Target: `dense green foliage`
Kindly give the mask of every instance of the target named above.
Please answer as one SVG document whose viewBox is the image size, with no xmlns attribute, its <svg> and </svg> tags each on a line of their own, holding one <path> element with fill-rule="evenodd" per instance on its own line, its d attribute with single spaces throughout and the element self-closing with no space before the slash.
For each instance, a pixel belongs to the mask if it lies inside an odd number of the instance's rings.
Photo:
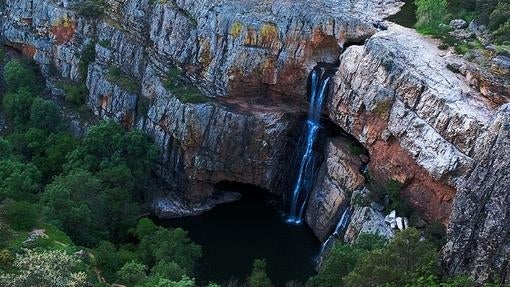
<svg viewBox="0 0 510 287">
<path fill-rule="evenodd" d="M 358 260 L 368 252 L 372 250 L 384 247 L 385 241 L 381 238 L 375 235 L 365 234 L 361 234 L 356 243 L 352 245 L 340 244 L 335 244 L 329 252 L 327 257 L 323 263 L 319 272 L 316 276 L 310 278 L 307 285 L 311 287 L 339 287 L 346 286 L 343 278 L 349 274 L 355 267 Z"/>
<path fill-rule="evenodd" d="M 79 269 L 80 262 L 77 258 L 62 251 L 39 251 L 25 250 L 25 253 L 17 255 L 15 261 L 11 264 L 21 272 L 15 273 L 6 273 L 0 275 L 0 286 L 11 287 L 37 287 L 60 286 L 85 286 L 87 275 Z"/>
<path fill-rule="evenodd" d="M 420 286 L 425 287 L 472 286 L 472 282 L 463 277 L 443 280 L 446 282 L 440 282 L 441 275 L 439 267 L 438 252 L 434 245 L 429 240 L 422 240 L 420 231 L 411 228 L 397 233 L 395 237 L 388 243 L 374 235 L 362 234 L 354 244 L 350 245 L 339 243 L 335 244 L 329 252 L 328 256 L 322 264 L 319 273 L 308 281 L 307 286 L 314 287 L 344 286 L 355 287 L 381 286 L 394 287 L 401 286 L 414 287 Z"/>
<path fill-rule="evenodd" d="M 62 86 L 63 89 L 65 94 L 65 101 L 79 107 L 83 105 L 85 103 L 86 97 L 88 94 L 88 90 L 85 84 L 83 83 L 63 83 Z"/>
<path fill-rule="evenodd" d="M 426 277 L 439 274 L 438 259 L 438 254 L 434 247 L 429 242 L 420 240 L 420 232 L 415 229 L 408 229 L 398 233 L 394 239 L 384 248 L 380 249 L 375 249 L 359 259 L 355 267 L 344 279 L 348 286 L 382 286 L 386 284 L 393 286 L 404 286 L 409 283 L 415 278 Z"/>
<path fill-rule="evenodd" d="M 408 202 L 406 198 L 401 196 L 400 193 L 403 184 L 395 180 L 390 180 L 386 186 L 386 193 L 390 199 L 388 208 L 387 206 L 387 211 L 396 210 L 400 216 L 410 216 L 413 210 L 411 206 Z"/>
<path fill-rule="evenodd" d="M 507 0 L 469 0 L 465 1 L 461 0 L 415 0 L 417 7 L 417 15 L 418 21 L 416 26 L 419 31 L 427 34 L 444 35 L 446 31 L 439 25 L 455 18 L 461 18 L 468 21 L 475 19 L 482 24 L 487 26 L 492 34 L 496 43 L 501 44 L 510 41 L 510 2 Z"/>
<path fill-rule="evenodd" d="M 438 29 L 439 26 L 445 19 L 447 11 L 447 4 L 446 0 L 416 0 L 418 20 L 416 25 L 417 29 L 424 31 L 428 31 Z"/>
<path fill-rule="evenodd" d="M 44 90 L 34 82 L 38 77 L 33 65 L 17 60 L 11 60 L 2 75 L 8 89 L 2 97 L 2 108 L 6 113 L 11 124 L 8 133 L 0 138 L 0 209 L 6 210 L 0 217 L 0 247 L 6 249 L 0 250 L 0 286 L 86 286 L 86 282 L 116 282 L 134 286 L 195 286 L 194 280 L 188 278 L 201 255 L 201 248 L 190 240 L 184 230 L 158 227 L 147 218 L 138 219 L 143 211 L 141 203 L 142 195 L 150 185 L 150 175 L 158 152 L 156 146 L 140 131 L 127 131 L 118 124 L 111 121 L 104 121 L 90 127 L 83 138 L 77 139 L 68 132 L 58 107 L 51 101 L 40 98 Z M 74 100 L 83 97 L 83 90 L 79 87 L 66 93 Z M 34 229 L 43 230 L 43 235 L 27 241 L 28 235 Z M 81 259 L 72 254 L 79 250 L 86 250 Z"/>
</svg>

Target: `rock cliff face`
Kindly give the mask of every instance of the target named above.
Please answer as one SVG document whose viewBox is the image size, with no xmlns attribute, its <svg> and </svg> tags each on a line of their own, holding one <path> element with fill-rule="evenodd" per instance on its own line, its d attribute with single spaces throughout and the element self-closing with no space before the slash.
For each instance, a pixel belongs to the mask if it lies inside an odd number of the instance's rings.
<svg viewBox="0 0 510 287">
<path fill-rule="evenodd" d="M 370 154 L 369 173 L 380 182 L 390 179 L 397 180 L 404 184 L 402 194 L 430 220 L 440 220 L 448 224 L 448 242 L 443 251 L 445 267 L 451 273 L 471 273 L 475 279 L 481 282 L 492 276 L 508 277 L 509 243 L 508 225 L 509 183 L 508 132 L 510 123 L 508 117 L 508 103 L 498 106 L 499 97 L 493 102 L 474 87 L 468 85 L 469 80 L 447 68 L 448 63 L 437 48 L 424 40 L 413 31 L 394 25 L 389 25 L 388 29 L 373 36 L 362 46 L 350 46 L 341 56 L 335 83 L 334 93 L 329 102 L 329 113 L 332 120 L 363 144 Z"/>
<path fill-rule="evenodd" d="M 7 0 L 4 14 L 7 18 L 2 29 L 7 44 L 34 58 L 41 66 L 44 74 L 50 79 L 60 77 L 72 80 L 85 79 L 90 92 L 88 104 L 95 114 L 105 118 L 114 118 L 128 127 L 140 128 L 151 134 L 162 148 L 161 175 L 192 201 L 199 201 L 211 195 L 214 184 L 224 180 L 258 185 L 274 192 L 285 190 L 289 163 L 301 111 L 306 109 L 306 88 L 308 73 L 317 62 L 337 62 L 344 44 L 362 41 L 375 33 L 377 24 L 383 17 L 395 12 L 401 3 L 391 0 L 376 3 L 369 1 L 340 5 L 335 1 L 277 1 L 270 5 L 262 5 L 257 1 L 174 1 L 162 3 L 143 0 L 107 1 L 104 18 L 98 19 L 83 18 L 73 10 L 80 1 L 57 1 Z M 203 104 L 189 104 L 179 99 L 179 94 L 164 87 L 168 73 L 178 68 L 209 97 Z M 95 51 L 95 59 L 89 64 L 82 56 L 91 45 Z M 121 78 L 111 76 L 111 67 L 116 67 Z M 82 65 L 88 66 L 88 74 L 79 74 Z"/>
<path fill-rule="evenodd" d="M 236 182 L 256 185 L 283 196 L 290 190 L 291 159 L 307 105 L 307 80 L 309 72 L 319 62 L 338 64 L 325 116 L 359 142 L 368 153 L 368 157 L 352 155 L 347 139 L 327 138 L 324 150 L 324 160 L 311 195 L 305 219 L 320 239 L 325 240 L 333 230 L 350 198 L 351 193 L 365 185 L 361 168 L 368 164 L 369 176 L 380 186 L 393 179 L 403 183 L 403 195 L 430 220 L 449 222 L 449 241 L 443 250 L 445 267 L 451 272 L 470 272 L 482 282 L 494 271 L 505 274 L 508 263 L 508 174 L 508 152 L 509 109 L 503 97 L 491 98 L 477 90 L 484 85 L 470 86 L 467 77 L 453 72 L 439 50 L 411 30 L 380 21 L 397 10 L 401 3 L 394 0 L 339 1 L 335 0 L 307 1 L 192 1 L 106 0 L 105 16 L 95 19 L 82 17 L 73 9 L 81 1 L 53 0 L 6 0 L 1 31 L 4 43 L 36 59 L 54 92 L 59 80 L 85 81 L 89 89 L 88 106 L 98 116 L 117 120 L 129 128 L 143 129 L 162 147 L 159 173 L 173 193 L 166 198 L 177 198 L 191 204 L 177 204 L 178 208 L 201 204 L 213 195 L 217 182 Z M 382 217 L 373 207 L 357 208 L 346 238 L 349 242 L 363 229 L 367 218 Z M 172 81 L 176 81 L 176 74 L 196 93 L 202 94 L 198 101 L 188 100 L 189 92 L 171 88 Z M 173 210 L 158 210 L 163 214 L 172 215 Z M 379 230 L 389 234 L 383 225 Z M 164 209 L 168 205 L 154 205 Z"/>
</svg>

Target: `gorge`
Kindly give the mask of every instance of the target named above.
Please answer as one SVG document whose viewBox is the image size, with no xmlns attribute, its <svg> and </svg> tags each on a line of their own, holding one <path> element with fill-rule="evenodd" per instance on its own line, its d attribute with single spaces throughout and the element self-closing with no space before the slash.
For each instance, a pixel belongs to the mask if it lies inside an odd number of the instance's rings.
<svg viewBox="0 0 510 287">
<path fill-rule="evenodd" d="M 154 215 L 171 223 L 185 216 L 208 216 L 217 211 L 214 206 L 239 199 L 238 189 L 231 193 L 217 187 L 226 182 L 267 191 L 274 198 L 275 206 L 288 208 L 287 222 L 307 225 L 328 251 L 328 245 L 338 241 L 354 243 L 361 233 L 373 233 L 389 239 L 399 230 L 384 221 L 389 212 L 388 193 L 391 186 L 398 186 L 397 192 L 415 211 L 407 213 L 399 205 L 397 217 L 420 229 L 435 222 L 447 225 L 447 241 L 441 251 L 442 270 L 449 275 L 467 274 L 478 283 L 490 281 L 510 282 L 509 222 L 510 150 L 510 91 L 508 79 L 494 80 L 479 67 L 454 54 L 440 49 L 435 41 L 385 19 L 397 13 L 404 3 L 396 0 L 320 1 L 179 0 L 163 1 L 135 0 L 105 0 L 103 13 L 97 16 L 85 15 L 77 6 L 84 1 L 53 0 L 6 0 L 1 12 L 1 36 L 4 44 L 36 62 L 53 97 L 64 99 L 66 92 L 61 83 L 86 84 L 85 104 L 97 119 L 112 119 L 129 130 L 139 130 L 148 135 L 160 149 L 154 173 L 160 188 L 144 196 Z M 85 134 L 91 123 L 69 111 L 74 133 L 78 136 Z M 319 252 L 315 245 L 304 253 Z"/>
</svg>

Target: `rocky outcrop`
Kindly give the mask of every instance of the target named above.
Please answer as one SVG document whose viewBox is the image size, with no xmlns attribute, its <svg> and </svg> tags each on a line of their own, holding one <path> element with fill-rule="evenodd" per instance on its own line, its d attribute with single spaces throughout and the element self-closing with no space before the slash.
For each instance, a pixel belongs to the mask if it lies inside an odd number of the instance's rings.
<svg viewBox="0 0 510 287">
<path fill-rule="evenodd" d="M 495 114 L 466 82 L 447 69 L 445 61 L 440 57 L 436 47 L 423 41 L 411 30 L 392 25 L 388 30 L 378 33 L 363 46 L 351 46 L 342 56 L 336 79 L 334 96 L 330 98 L 329 107 L 330 115 L 333 121 L 357 138 L 367 149 L 370 155 L 369 171 L 372 177 L 383 183 L 391 178 L 404 184 L 403 194 L 429 218 L 440 219 L 445 222 L 448 218 L 455 190 L 466 172 L 472 165 L 473 144 L 486 128 L 488 119 Z"/>
<path fill-rule="evenodd" d="M 502 138 L 508 138 L 508 103 L 498 108 L 475 87 L 469 85 L 469 79 L 448 69 L 448 63 L 437 48 L 424 40 L 413 31 L 394 25 L 389 25 L 388 29 L 377 34 L 368 40 L 364 46 L 353 46 L 347 49 L 342 56 L 336 79 L 334 95 L 329 100 L 329 112 L 332 120 L 362 143 L 370 154 L 369 172 L 376 181 L 383 183 L 391 178 L 404 184 L 401 193 L 420 211 L 429 219 L 449 220 L 448 243 L 444 251 L 445 265 L 451 273 L 469 272 L 480 282 L 485 281 L 492 272 L 502 275 L 507 274 L 508 247 L 508 220 L 506 207 L 508 203 L 508 176 L 509 160 L 504 151 L 509 150 Z"/>
<path fill-rule="evenodd" d="M 366 233 L 367 234 L 375 234 L 387 239 L 391 239 L 393 236 L 393 230 L 385 221 L 385 216 L 381 211 L 373 208 L 367 203 L 371 202 L 368 198 L 370 191 L 366 189 L 357 190 L 353 195 L 351 201 L 352 210 L 353 210 L 350 221 L 343 235 L 344 242 L 350 243 L 354 243 L 360 234 Z"/>
<path fill-rule="evenodd" d="M 469 273 L 479 282 L 483 282 L 489 279 L 501 282 L 510 282 L 510 271 L 508 263 L 510 262 L 510 231 L 508 227 L 510 220 L 510 174 L 509 170 L 510 154 L 510 104 L 506 104 L 499 109 L 495 117 L 491 119 L 490 125 L 484 134 L 475 142 L 475 148 L 478 152 L 474 158 L 476 162 L 472 171 L 467 175 L 465 180 L 460 187 L 454 204 L 448 231 L 448 242 L 443 249 L 444 266 L 452 274 L 462 274 Z"/>
<path fill-rule="evenodd" d="M 331 139 L 326 143 L 324 158 L 325 156 L 325 160 L 320 170 L 314 187 L 310 195 L 310 200 L 306 212 L 306 221 L 312 228 L 314 232 L 321 241 L 326 240 L 339 220 L 342 212 L 348 206 L 352 192 L 363 186 L 365 179 L 360 172 L 362 163 L 358 156 L 353 155 L 349 148 L 350 141 L 342 137 Z"/>
</svg>

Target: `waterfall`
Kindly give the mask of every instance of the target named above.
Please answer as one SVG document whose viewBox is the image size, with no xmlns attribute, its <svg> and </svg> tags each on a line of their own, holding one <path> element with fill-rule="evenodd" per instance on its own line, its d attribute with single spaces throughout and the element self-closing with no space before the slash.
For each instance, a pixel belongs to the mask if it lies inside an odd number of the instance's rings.
<svg viewBox="0 0 510 287">
<path fill-rule="evenodd" d="M 347 227 L 348 226 L 352 211 L 351 212 L 351 207 L 348 206 L 343 212 L 334 230 L 334 231 L 322 245 L 321 248 L 319 255 L 318 264 L 320 265 L 322 262 L 322 257 L 327 247 L 328 249 L 331 240 L 335 239 L 333 238 L 338 238 L 341 234 Z"/>
<path fill-rule="evenodd" d="M 310 104 L 307 119 L 302 137 L 304 146 L 302 155 L 300 161 L 297 175 L 297 179 L 294 186 L 290 206 L 290 213 L 287 222 L 300 224 L 302 220 L 304 210 L 308 197 L 309 192 L 313 184 L 315 164 L 314 165 L 315 157 L 313 147 L 319 134 L 321 113 L 324 100 L 330 78 L 330 75 L 325 74 L 322 70 L 314 69 L 311 75 L 310 98 Z"/>
</svg>

